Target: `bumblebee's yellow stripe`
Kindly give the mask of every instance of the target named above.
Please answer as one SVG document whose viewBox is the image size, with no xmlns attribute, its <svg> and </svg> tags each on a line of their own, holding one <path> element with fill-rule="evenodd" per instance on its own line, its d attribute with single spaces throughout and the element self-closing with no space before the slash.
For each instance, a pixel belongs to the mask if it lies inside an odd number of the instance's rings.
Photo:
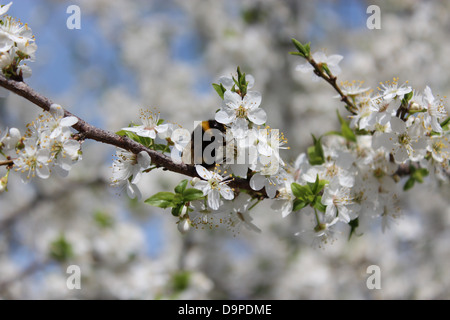
<svg viewBox="0 0 450 320">
<path fill-rule="evenodd" d="M 202 128 L 204 132 L 205 130 L 205 132 L 210 129 L 210 125 L 209 121 L 202 121 Z"/>
</svg>

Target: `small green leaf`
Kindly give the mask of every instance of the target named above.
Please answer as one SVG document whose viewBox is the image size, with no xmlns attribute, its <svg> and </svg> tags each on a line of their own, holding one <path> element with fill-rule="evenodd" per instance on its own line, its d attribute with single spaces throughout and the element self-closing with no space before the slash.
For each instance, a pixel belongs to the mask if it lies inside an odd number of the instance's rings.
<svg viewBox="0 0 450 320">
<path fill-rule="evenodd" d="M 169 145 L 161 144 L 155 144 L 151 146 L 151 150 L 152 149 L 156 151 L 159 151 L 165 153 L 163 152 L 168 152 L 170 151 L 170 147 Z M 149 145 L 150 144 L 146 144 L 142 143 L 144 145 L 148 147 Z M 148 141 L 145 142 L 148 143 Z M 150 139 L 149 137 L 148 139 Z"/>
<path fill-rule="evenodd" d="M 414 186 L 415 183 L 415 179 L 412 177 L 410 177 L 406 182 L 403 188 L 404 191 L 406 191 L 410 189 Z"/>
<path fill-rule="evenodd" d="M 303 46 L 305 50 L 306 54 L 306 56 L 310 56 L 310 45 L 311 43 L 309 42 L 307 43 Z"/>
<path fill-rule="evenodd" d="M 305 58 L 309 57 L 310 53 L 310 43 L 309 43 L 305 45 L 302 44 L 297 40 L 293 38 L 291 39 L 294 45 L 297 49 L 299 51 L 299 55 L 300 55 Z"/>
<path fill-rule="evenodd" d="M 94 213 L 94 220 L 100 228 L 109 228 L 113 226 L 114 224 L 114 220 L 112 216 L 106 213 L 101 211 L 98 211 Z"/>
<path fill-rule="evenodd" d="M 312 202 L 311 205 L 316 209 L 322 212 L 325 212 L 327 206 L 323 204 L 322 203 L 321 201 L 322 197 L 320 196 L 316 196 Z"/>
<path fill-rule="evenodd" d="M 123 130 L 120 130 L 114 133 L 120 136 L 125 136 L 127 131 L 122 129 Z"/>
<path fill-rule="evenodd" d="M 291 185 L 291 189 L 295 197 L 299 199 L 306 199 L 307 196 L 313 195 L 309 186 L 308 185 L 304 186 L 301 185 L 296 183 L 292 183 Z"/>
<path fill-rule="evenodd" d="M 175 207 L 171 210 L 172 215 L 177 217 L 181 215 L 182 211 L 183 211 L 184 205 L 179 205 Z"/>
<path fill-rule="evenodd" d="M 356 137 L 353 131 L 350 127 L 347 121 L 344 120 L 341 116 L 339 112 L 340 111 L 337 111 L 337 115 L 340 123 L 341 124 L 341 128 L 342 136 L 347 139 L 347 140 L 352 142 L 356 142 Z"/>
<path fill-rule="evenodd" d="M 204 196 L 202 191 L 194 188 L 190 188 L 190 189 L 185 190 L 183 194 L 183 201 L 186 202 L 197 200 L 203 198 Z"/>
<path fill-rule="evenodd" d="M 71 258 L 73 255 L 73 248 L 71 244 L 67 240 L 64 235 L 65 234 L 61 234 L 57 239 L 50 244 L 50 255 L 51 257 L 59 262 L 64 262 Z"/>
<path fill-rule="evenodd" d="M 321 142 L 321 138 L 318 139 L 313 135 L 312 134 L 314 145 L 308 148 L 307 151 L 309 161 L 311 165 L 320 165 L 324 163 L 325 162 L 323 149 L 322 146 Z"/>
<path fill-rule="evenodd" d="M 442 123 L 441 121 L 440 125 L 443 129 L 445 127 L 449 124 L 450 120 L 450 117 L 446 118 Z"/>
<path fill-rule="evenodd" d="M 185 179 L 181 181 L 174 189 L 175 192 L 179 194 L 183 194 L 183 193 L 185 190 L 188 183 L 188 181 L 189 180 Z"/>
<path fill-rule="evenodd" d="M 145 200 L 144 202 L 150 205 L 157 207 L 164 208 L 173 207 L 175 204 L 175 194 L 174 194 L 170 192 L 160 192 Z"/>
<path fill-rule="evenodd" d="M 322 191 L 325 186 L 325 185 L 329 183 L 327 180 L 320 180 L 318 174 L 314 183 L 307 183 L 310 187 L 310 189 L 313 195 L 317 195 L 318 194 Z"/>
<path fill-rule="evenodd" d="M 173 289 L 176 293 L 178 293 L 182 292 L 188 288 L 191 281 L 191 272 L 189 271 L 179 271 L 173 275 L 171 280 Z"/>
<path fill-rule="evenodd" d="M 217 84 L 213 83 L 212 86 L 213 86 L 215 90 L 221 98 L 223 101 L 224 97 L 224 94 L 226 90 L 224 86 L 221 84 Z"/>
<path fill-rule="evenodd" d="M 326 133 L 325 132 L 324 136 L 332 135 L 343 136 L 341 132 L 335 131 L 330 131 Z"/>
<path fill-rule="evenodd" d="M 316 179 L 314 183 L 312 184 L 311 189 L 312 192 L 315 196 L 318 193 L 317 190 L 319 188 L 319 184 L 320 178 L 319 180 L 319 176 L 317 173 L 316 178 Z"/>
<path fill-rule="evenodd" d="M 417 182 L 422 183 L 423 183 L 423 178 L 429 174 L 428 170 L 424 168 L 419 168 L 421 169 L 416 169 L 412 174 L 412 176 Z"/>
<path fill-rule="evenodd" d="M 302 209 L 308 205 L 308 203 L 304 201 L 298 199 L 294 201 L 293 206 L 293 211 L 298 211 Z"/>
</svg>

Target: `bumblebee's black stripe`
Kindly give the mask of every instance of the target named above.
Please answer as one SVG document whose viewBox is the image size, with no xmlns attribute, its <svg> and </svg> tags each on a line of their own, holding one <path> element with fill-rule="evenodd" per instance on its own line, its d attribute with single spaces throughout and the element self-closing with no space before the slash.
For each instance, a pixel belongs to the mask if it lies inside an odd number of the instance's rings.
<svg viewBox="0 0 450 320">
<path fill-rule="evenodd" d="M 209 129 L 217 129 L 223 134 L 227 131 L 224 125 L 214 120 L 209 120 L 205 121 L 202 121 L 201 125 L 195 128 L 191 135 L 191 157 L 192 163 L 196 164 L 200 164 L 207 168 L 211 168 L 214 167 L 215 163 L 209 164 L 205 162 L 203 156 L 195 158 L 195 151 L 196 146 L 194 137 L 199 134 L 201 138 L 201 155 L 203 155 L 205 150 L 210 144 L 214 142 L 214 139 L 208 139 L 204 139 L 205 135 L 211 135 L 211 138 L 213 137 L 213 132 Z M 225 138 L 226 137 L 222 136 L 222 140 L 225 145 Z M 215 158 L 215 151 L 213 150 L 211 154 Z M 210 141 L 204 141 L 206 140 L 212 140 Z M 201 130 L 201 133 L 198 131 Z"/>
</svg>

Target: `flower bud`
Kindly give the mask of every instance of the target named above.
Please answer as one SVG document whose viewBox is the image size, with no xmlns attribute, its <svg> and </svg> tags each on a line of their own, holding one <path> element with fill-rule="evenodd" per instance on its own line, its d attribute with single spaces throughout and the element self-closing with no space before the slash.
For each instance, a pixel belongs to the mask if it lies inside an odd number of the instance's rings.
<svg viewBox="0 0 450 320">
<path fill-rule="evenodd" d="M 411 101 L 409 105 L 409 110 L 412 111 L 420 111 L 422 108 L 417 102 Z"/>
<path fill-rule="evenodd" d="M 180 219 L 178 222 L 178 230 L 181 234 L 185 234 L 190 230 L 191 226 L 191 222 L 189 218 L 184 218 L 186 219 Z"/>
<path fill-rule="evenodd" d="M 200 179 L 201 178 L 195 177 L 190 181 L 192 182 L 190 182 L 192 186 L 195 186 L 197 183 L 198 181 L 199 183 Z"/>
</svg>

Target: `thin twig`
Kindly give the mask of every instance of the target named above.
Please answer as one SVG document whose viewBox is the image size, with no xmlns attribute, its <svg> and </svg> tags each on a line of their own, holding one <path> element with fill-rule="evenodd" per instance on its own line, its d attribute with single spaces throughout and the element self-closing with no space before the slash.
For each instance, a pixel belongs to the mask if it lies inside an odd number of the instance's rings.
<svg viewBox="0 0 450 320">
<path fill-rule="evenodd" d="M 14 164 L 13 160 L 3 160 L 5 161 L 0 161 L 0 166 L 12 166 Z"/>
<path fill-rule="evenodd" d="M 341 89 L 337 84 L 337 77 L 333 75 L 330 76 L 326 74 L 323 70 L 317 63 L 314 59 L 310 58 L 307 58 L 308 62 L 315 68 L 314 73 L 318 76 L 322 78 L 330 84 L 340 96 L 341 97 L 341 101 L 345 103 L 349 112 L 355 114 L 356 107 L 352 101 L 350 100 L 348 96 L 343 93 Z"/>
</svg>

